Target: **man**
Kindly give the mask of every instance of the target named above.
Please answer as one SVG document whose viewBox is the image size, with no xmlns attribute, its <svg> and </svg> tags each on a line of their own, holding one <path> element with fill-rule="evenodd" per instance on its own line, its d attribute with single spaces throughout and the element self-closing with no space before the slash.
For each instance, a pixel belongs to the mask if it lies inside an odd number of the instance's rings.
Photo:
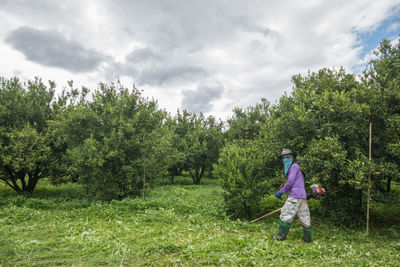
<svg viewBox="0 0 400 267">
<path fill-rule="evenodd" d="M 281 211 L 280 219 L 281 219 L 278 235 L 272 235 L 272 237 L 278 240 L 285 240 L 292 222 L 297 214 L 299 219 L 303 225 L 304 237 L 304 242 L 312 242 L 310 223 L 311 222 L 304 182 L 304 177 L 297 162 L 295 162 L 295 154 L 289 149 L 283 149 L 283 150 L 280 156 L 283 162 L 285 175 L 288 177 L 286 184 L 274 195 L 281 199 L 282 194 L 289 192 L 289 196 L 284 205 Z"/>
</svg>

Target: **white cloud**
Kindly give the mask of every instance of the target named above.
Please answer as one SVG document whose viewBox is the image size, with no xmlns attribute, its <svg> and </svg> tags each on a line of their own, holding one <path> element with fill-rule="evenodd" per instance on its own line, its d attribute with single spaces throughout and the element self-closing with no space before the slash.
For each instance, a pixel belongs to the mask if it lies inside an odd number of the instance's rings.
<svg viewBox="0 0 400 267">
<path fill-rule="evenodd" d="M 387 30 L 388 32 L 397 31 L 400 29 L 400 22 L 395 22 L 391 24 L 390 24 Z"/>
<path fill-rule="evenodd" d="M 0 75 L 12 75 L 17 70 L 27 77 L 33 73 L 45 79 L 51 79 L 65 85 L 67 80 L 73 79 L 90 86 L 101 81 L 109 81 L 119 77 L 128 87 L 132 83 L 144 91 L 144 96 L 153 96 L 159 100 L 160 106 L 173 113 L 182 106 L 204 111 L 225 118 L 235 106 L 245 106 L 259 102 L 261 98 L 266 98 L 273 102 L 292 87 L 290 83 L 291 76 L 299 73 L 306 74 L 308 70 L 315 71 L 323 67 L 344 67 L 349 71 L 356 70 L 363 61 L 360 54 L 363 45 L 358 37 L 360 33 L 372 32 L 388 17 L 398 11 L 400 0 L 380 1 L 357 0 L 353 1 L 277 1 L 211 0 L 197 1 L 193 0 L 179 1 L 165 0 L 161 1 L 99 0 L 78 1 L 74 0 L 63 2 L 47 0 L 35 1 L 22 1 L 0 0 L 0 40 L 4 41 L 5 33 L 26 25 L 45 31 L 54 29 L 68 40 L 74 39 L 84 52 L 91 51 L 94 56 L 105 55 L 112 56 L 101 65 L 91 64 L 92 73 L 73 73 L 38 65 L 26 60 L 8 46 L 0 42 L 0 54 L 8 60 L 0 62 Z M 399 26 L 392 24 L 393 29 Z"/>
</svg>

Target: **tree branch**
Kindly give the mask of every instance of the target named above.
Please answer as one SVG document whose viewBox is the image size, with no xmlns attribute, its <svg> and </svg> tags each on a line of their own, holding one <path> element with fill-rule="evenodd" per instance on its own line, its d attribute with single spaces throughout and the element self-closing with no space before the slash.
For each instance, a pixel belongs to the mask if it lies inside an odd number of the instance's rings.
<svg viewBox="0 0 400 267">
<path fill-rule="evenodd" d="M 0 181 L 9 186 L 14 190 L 19 193 L 20 193 L 20 189 L 19 188 L 15 188 L 13 185 L 8 182 L 9 181 L 3 180 L 1 179 Z"/>
</svg>

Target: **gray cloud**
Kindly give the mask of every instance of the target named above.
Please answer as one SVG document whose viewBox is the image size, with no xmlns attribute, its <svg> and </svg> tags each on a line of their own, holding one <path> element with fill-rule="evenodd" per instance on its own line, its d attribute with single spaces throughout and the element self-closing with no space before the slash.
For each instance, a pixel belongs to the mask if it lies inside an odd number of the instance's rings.
<svg viewBox="0 0 400 267">
<path fill-rule="evenodd" d="M 250 32 L 256 32 L 261 34 L 265 37 L 279 37 L 279 33 L 278 32 L 267 27 L 265 27 L 258 25 L 245 24 L 243 28 Z"/>
<path fill-rule="evenodd" d="M 120 78 L 120 76 L 125 76 L 134 78 L 139 76 L 140 71 L 139 70 L 135 65 L 129 62 L 125 62 L 123 63 L 112 60 L 106 68 L 102 73 L 102 77 L 104 77 L 109 81 L 113 81 L 116 79 Z"/>
<path fill-rule="evenodd" d="M 167 52 L 182 48 L 194 51 L 201 50 L 204 46 L 221 45 L 227 43 L 231 43 L 235 38 L 235 32 L 239 31 L 232 23 L 230 17 L 230 13 L 238 7 L 242 7 L 247 3 L 244 1 L 197 1 L 190 0 L 178 2 L 169 0 L 161 1 L 145 1 L 116 0 L 112 1 L 103 1 L 104 6 L 104 10 L 107 10 L 107 16 L 111 17 L 118 29 L 122 28 L 125 35 L 119 37 L 123 39 L 128 38 L 138 40 Z M 136 23 L 129 23 L 128 27 L 126 22 L 132 20 Z"/>
<path fill-rule="evenodd" d="M 164 57 L 152 50 L 153 49 L 148 48 L 143 48 L 139 49 L 136 49 L 126 56 L 126 61 L 128 61 L 134 63 L 145 62 L 151 60 L 162 60 L 163 58 Z"/>
<path fill-rule="evenodd" d="M 247 16 L 233 16 L 231 19 L 232 23 L 238 28 L 246 32 L 251 32 L 258 33 L 268 38 L 273 37 L 277 38 L 281 36 L 280 35 L 279 32 L 261 24 L 257 24 L 251 17 Z"/>
<path fill-rule="evenodd" d="M 192 65 L 180 54 L 161 54 L 150 48 L 146 47 L 133 50 L 133 51 L 127 54 L 123 62 L 112 62 L 105 71 L 105 76 L 113 78 L 117 77 L 121 75 L 133 78 L 134 82 L 139 85 L 154 85 L 158 86 L 180 82 L 184 82 L 196 80 L 202 80 L 208 76 L 208 72 L 200 66 Z"/>
<path fill-rule="evenodd" d="M 23 26 L 7 34 L 5 41 L 15 49 L 24 54 L 27 59 L 34 62 L 42 65 L 62 68 L 74 72 L 89 72 L 94 70 L 104 61 L 108 59 L 108 57 L 94 50 L 86 48 L 76 41 L 66 39 L 63 35 L 56 31 L 50 30 L 40 30 L 27 26 Z"/>
<path fill-rule="evenodd" d="M 149 68 L 142 70 L 138 78 L 138 84 L 161 85 L 169 82 L 173 82 L 178 80 L 183 81 L 188 80 L 192 80 L 200 79 L 206 76 L 206 72 L 203 68 L 194 66 L 186 65 L 176 66 L 165 66 L 159 67 Z"/>
<path fill-rule="evenodd" d="M 210 111 L 212 108 L 212 101 L 220 98 L 224 90 L 224 86 L 218 82 L 213 84 L 199 84 L 196 90 L 184 90 L 183 92 L 184 96 L 182 102 L 182 107 L 192 112 L 198 113 L 202 112 L 204 113 Z"/>
</svg>

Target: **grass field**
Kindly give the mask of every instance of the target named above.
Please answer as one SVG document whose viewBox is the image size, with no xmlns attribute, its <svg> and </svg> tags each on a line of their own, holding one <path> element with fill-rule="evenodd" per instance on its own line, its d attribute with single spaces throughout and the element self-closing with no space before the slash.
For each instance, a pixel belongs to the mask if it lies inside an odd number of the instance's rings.
<svg viewBox="0 0 400 267">
<path fill-rule="evenodd" d="M 177 185 L 162 185 L 151 190 L 144 201 L 139 198 L 120 201 L 104 202 L 88 202 L 82 196 L 81 188 L 77 185 L 69 184 L 55 187 L 44 183 L 39 185 L 33 197 L 18 196 L 3 185 L 0 185 L 0 266 L 200 266 L 396 266 L 400 266 L 400 231 L 397 225 L 398 220 L 382 226 L 382 220 L 378 220 L 380 227 L 373 225 L 370 235 L 366 236 L 363 229 L 349 228 L 332 224 L 327 219 L 313 215 L 313 206 L 310 202 L 314 243 L 307 244 L 302 241 L 302 227 L 297 220 L 289 233 L 287 241 L 279 242 L 271 239 L 269 234 L 277 232 L 279 215 L 275 214 L 255 224 L 250 224 L 245 221 L 231 220 L 224 214 L 221 188 L 211 180 L 204 180 L 204 184 L 199 186 L 189 185 L 190 181 L 183 179 L 176 181 Z M 377 206 L 372 216 L 385 216 L 385 208 Z M 390 218 L 397 218 L 400 208 L 397 204 L 397 209 L 391 209 Z"/>
</svg>

